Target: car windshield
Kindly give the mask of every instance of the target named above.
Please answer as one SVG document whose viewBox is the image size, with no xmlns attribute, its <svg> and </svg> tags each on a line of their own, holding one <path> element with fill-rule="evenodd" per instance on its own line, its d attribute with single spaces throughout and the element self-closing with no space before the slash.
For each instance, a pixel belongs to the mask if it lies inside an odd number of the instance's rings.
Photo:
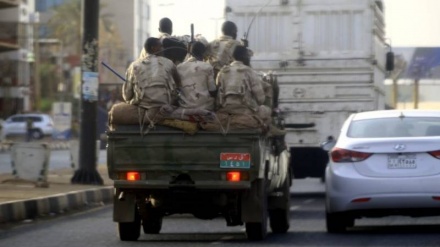
<svg viewBox="0 0 440 247">
<path fill-rule="evenodd" d="M 440 136 L 440 118 L 436 117 L 406 117 L 400 118 L 382 118 L 358 120 L 353 121 L 350 125 L 347 136 L 353 138 L 379 138 L 402 137 L 417 137 Z"/>
</svg>

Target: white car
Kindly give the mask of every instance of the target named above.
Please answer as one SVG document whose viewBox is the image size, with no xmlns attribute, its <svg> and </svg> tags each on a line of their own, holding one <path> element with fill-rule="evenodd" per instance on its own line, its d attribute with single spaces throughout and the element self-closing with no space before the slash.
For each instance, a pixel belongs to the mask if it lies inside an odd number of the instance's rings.
<svg viewBox="0 0 440 247">
<path fill-rule="evenodd" d="M 330 163 L 326 170 L 326 226 L 329 233 L 345 232 L 348 227 L 353 227 L 356 219 L 364 217 L 380 217 L 392 215 L 400 215 L 417 217 L 440 215 L 440 111 L 416 110 L 386 110 L 352 114 L 344 124 L 336 144 L 330 152 Z"/>
<path fill-rule="evenodd" d="M 34 139 L 40 139 L 46 135 L 52 135 L 54 131 L 54 124 L 52 119 L 49 115 L 45 114 L 33 113 L 27 114 L 19 114 L 11 116 L 4 121 L 2 125 L 2 133 L 3 137 L 11 136 L 16 135 L 26 135 L 26 121 L 28 118 L 32 119 L 33 124 L 32 137 Z"/>
</svg>

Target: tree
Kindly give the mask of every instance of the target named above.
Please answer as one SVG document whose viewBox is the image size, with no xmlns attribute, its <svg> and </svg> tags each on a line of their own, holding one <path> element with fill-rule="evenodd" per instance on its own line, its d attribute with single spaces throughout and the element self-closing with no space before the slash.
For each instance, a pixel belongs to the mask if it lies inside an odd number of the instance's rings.
<svg viewBox="0 0 440 247">
<path fill-rule="evenodd" d="M 57 38 L 63 42 L 64 49 L 73 54 L 81 54 L 82 45 L 81 40 L 81 0 L 68 0 L 64 3 L 53 8 L 53 14 L 47 25 L 52 38 Z M 109 13 L 100 14 L 99 26 L 100 32 L 100 46 L 103 44 L 110 44 L 116 48 L 118 48 L 122 46 L 120 35 L 114 26 L 112 20 L 113 15 Z M 103 9 L 106 5 L 101 4 L 100 8 Z"/>
</svg>

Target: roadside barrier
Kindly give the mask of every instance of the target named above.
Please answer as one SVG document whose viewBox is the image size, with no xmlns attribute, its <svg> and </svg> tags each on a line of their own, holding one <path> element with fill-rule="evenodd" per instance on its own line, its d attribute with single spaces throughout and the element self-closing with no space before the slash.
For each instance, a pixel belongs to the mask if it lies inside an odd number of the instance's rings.
<svg viewBox="0 0 440 247">
<path fill-rule="evenodd" d="M 23 143 L 14 143 L 11 148 L 11 155 L 12 175 L 14 175 L 16 179 L 33 182 L 40 187 L 48 187 L 47 178 L 47 174 L 49 163 L 50 155 L 50 151 L 49 147 L 47 143 L 39 143 L 25 142 Z"/>
</svg>

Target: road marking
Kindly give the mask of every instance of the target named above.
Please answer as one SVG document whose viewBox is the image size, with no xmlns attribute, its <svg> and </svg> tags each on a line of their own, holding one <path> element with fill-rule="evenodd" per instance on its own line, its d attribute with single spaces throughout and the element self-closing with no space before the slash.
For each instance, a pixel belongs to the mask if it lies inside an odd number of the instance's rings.
<svg viewBox="0 0 440 247">
<path fill-rule="evenodd" d="M 292 211 L 296 210 L 300 208 L 300 206 L 291 206 L 290 209 L 290 211 Z"/>
</svg>

